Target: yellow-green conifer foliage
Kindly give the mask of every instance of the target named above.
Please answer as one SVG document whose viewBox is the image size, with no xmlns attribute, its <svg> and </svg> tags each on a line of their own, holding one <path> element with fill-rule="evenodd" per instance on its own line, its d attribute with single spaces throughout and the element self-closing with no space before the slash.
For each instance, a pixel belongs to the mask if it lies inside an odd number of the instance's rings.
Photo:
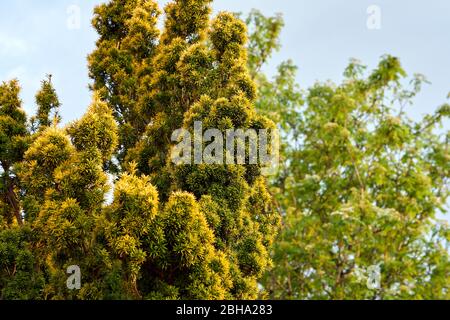
<svg viewBox="0 0 450 320">
<path fill-rule="evenodd" d="M 195 1 L 186 0 L 170 2 L 165 9 L 166 15 L 166 22 L 153 58 L 151 62 L 151 72 L 143 75 L 139 104 L 141 115 L 145 122 L 146 128 L 138 143 L 125 160 L 125 167 L 127 162 L 136 161 L 140 172 L 149 175 L 160 191 L 161 198 L 167 199 L 171 183 L 169 175 L 164 169 L 170 149 L 172 131 L 182 127 L 184 114 L 191 106 L 206 90 L 207 79 L 203 78 L 203 83 L 199 83 L 199 78 L 205 75 L 210 68 L 212 61 L 208 61 L 208 54 L 205 49 L 202 55 L 197 53 L 193 60 L 196 64 L 194 74 L 183 74 L 182 59 L 198 46 L 203 49 L 208 26 L 211 0 Z M 189 75 L 196 78 L 189 79 Z"/>
<path fill-rule="evenodd" d="M 103 232 L 99 231 L 105 196 L 109 188 L 107 176 L 103 168 L 104 163 L 109 160 L 117 144 L 117 126 L 110 109 L 94 95 L 94 100 L 87 112 L 81 119 L 69 125 L 66 130 L 52 126 L 42 131 L 25 154 L 23 162 L 20 166 L 19 174 L 25 193 L 23 202 L 28 222 L 37 235 L 35 254 L 43 261 L 40 266 L 47 277 L 47 282 L 43 290 L 45 298 L 53 299 L 76 298 L 84 298 L 95 299 L 105 297 L 104 287 L 106 274 L 112 269 L 112 264 L 101 240 Z M 66 286 L 67 266 L 78 265 L 83 271 L 83 286 L 80 291 L 69 291 Z"/>
<path fill-rule="evenodd" d="M 96 8 L 93 24 L 100 36 L 96 49 L 89 57 L 89 68 L 93 81 L 93 102 L 81 119 L 61 128 L 58 113 L 60 104 L 49 75 L 36 95 L 37 113 L 28 123 L 19 98 L 19 86 L 15 80 L 0 87 L 0 150 L 2 169 L 2 211 L 0 222 L 0 298 L 67 299 L 254 299 L 260 296 L 258 281 L 271 264 L 269 252 L 281 219 L 275 211 L 260 165 L 173 165 L 170 155 L 175 143 L 170 140 L 174 131 L 183 127 L 192 133 L 194 121 L 203 121 L 205 130 L 215 128 L 224 133 L 228 129 L 274 129 L 274 123 L 254 112 L 256 89 L 247 69 L 246 25 L 233 14 L 223 12 L 211 20 L 211 0 L 180 0 L 169 3 L 165 9 L 166 17 L 164 29 L 158 31 L 157 22 L 160 11 L 155 1 L 112 0 Z M 67 268 L 78 265 L 82 277 L 80 290 L 71 290 L 67 285 Z"/>
<path fill-rule="evenodd" d="M 22 160 L 25 151 L 27 147 L 29 134 L 27 128 L 26 115 L 22 108 L 22 102 L 19 97 L 20 87 L 17 79 L 0 85 L 0 174 L 1 172 L 0 189 L 0 213 L 9 225 L 14 222 L 20 224 L 23 222 L 19 200 L 17 193 L 18 183 L 17 177 L 14 169 L 14 165 Z"/>
<path fill-rule="evenodd" d="M 106 235 L 109 245 L 114 255 L 122 261 L 124 270 L 124 281 L 130 291 L 137 296 L 141 296 L 137 287 L 137 280 L 140 274 L 140 269 L 147 257 L 147 253 L 141 239 L 153 235 L 162 236 L 161 230 L 158 229 L 155 223 L 159 208 L 158 195 L 157 190 L 150 183 L 147 177 L 140 178 L 133 174 L 125 174 L 115 183 L 114 196 L 114 201 L 106 213 L 108 220 Z M 156 256 L 158 247 L 156 244 L 153 253 Z M 164 239 L 159 239 L 162 244 Z"/>
<path fill-rule="evenodd" d="M 119 160 L 123 159 L 129 147 L 133 147 L 145 125 L 138 109 L 138 101 L 141 95 L 139 89 L 145 75 L 153 72 L 149 61 L 154 55 L 158 39 L 159 31 L 156 26 L 158 17 L 160 13 L 156 2 L 143 0 L 118 0 L 106 3 L 96 7 L 92 23 L 100 36 L 97 42 L 97 49 L 88 57 L 90 74 L 94 80 L 93 89 L 99 92 L 100 96 L 106 101 L 113 111 L 119 126 L 120 147 L 118 151 Z"/>
<path fill-rule="evenodd" d="M 202 121 L 205 129 L 216 128 L 224 132 L 228 129 L 272 129 L 276 126 L 269 120 L 256 114 L 254 107 L 256 89 L 247 69 L 246 25 L 232 14 L 225 12 L 210 20 L 210 0 L 182 0 L 169 3 L 165 9 L 165 24 L 160 36 L 154 31 L 155 45 L 146 56 L 131 55 L 129 60 L 138 65 L 146 65 L 139 71 L 129 69 L 139 88 L 133 87 L 139 93 L 137 101 L 126 97 L 120 105 L 128 113 L 131 104 L 145 125 L 144 130 L 136 129 L 140 135 L 135 146 L 126 150 L 118 158 L 121 167 L 130 171 L 120 178 L 112 206 L 107 210 L 110 224 L 109 244 L 126 267 L 128 273 L 124 277 L 132 294 L 144 297 L 195 298 L 258 298 L 257 280 L 270 265 L 269 251 L 279 223 L 279 217 L 275 210 L 258 165 L 196 165 L 174 166 L 169 156 L 173 146 L 171 139 L 174 130 L 184 128 L 192 132 L 194 121 Z M 132 29 L 140 23 L 129 14 L 113 11 L 124 1 L 111 1 L 96 9 L 95 26 L 101 21 L 116 21 L 120 27 L 98 29 L 101 36 L 97 49 L 90 59 L 90 69 L 95 82 L 94 87 L 112 88 L 97 77 L 104 75 L 112 77 L 109 69 L 101 67 L 94 58 L 100 52 L 106 55 L 101 59 L 116 67 L 121 61 L 119 57 L 103 48 L 103 39 L 109 39 L 108 48 L 126 48 L 125 43 L 134 43 L 132 34 L 127 32 L 128 40 L 123 39 L 122 26 Z M 129 214 L 137 209 L 124 210 L 128 201 L 138 196 L 134 189 L 149 195 L 158 211 L 156 215 L 138 214 L 143 221 L 138 229 L 128 228 Z M 117 102 L 106 99 L 120 125 L 123 116 L 117 113 Z M 156 19 L 147 19 L 146 29 L 156 30 Z M 151 185 L 156 189 L 158 197 L 152 196 Z M 118 84 L 129 80 L 122 76 Z M 124 5 L 124 9 L 131 10 L 131 5 Z M 138 1 L 136 7 L 143 5 Z"/>
<path fill-rule="evenodd" d="M 31 119 L 33 129 L 43 130 L 53 124 L 58 124 L 61 120 L 59 113 L 59 109 L 61 105 L 59 101 L 58 97 L 52 83 L 52 76 L 48 74 L 46 79 L 42 81 L 40 91 L 36 95 L 36 103 L 38 107 L 37 115 Z"/>
</svg>

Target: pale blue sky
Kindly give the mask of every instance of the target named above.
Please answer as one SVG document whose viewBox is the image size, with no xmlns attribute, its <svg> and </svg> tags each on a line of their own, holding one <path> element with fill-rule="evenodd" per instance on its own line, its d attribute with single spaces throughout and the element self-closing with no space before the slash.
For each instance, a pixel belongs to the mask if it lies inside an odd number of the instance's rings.
<svg viewBox="0 0 450 320">
<path fill-rule="evenodd" d="M 450 0 L 413 1 L 399 0 L 395 1 L 341 0 L 217 0 L 214 4 L 215 11 L 226 10 L 247 12 L 252 8 L 259 8 L 264 14 L 283 13 L 286 23 L 282 36 L 283 49 L 273 57 L 268 72 L 272 71 L 280 61 L 290 58 L 300 67 L 298 81 L 304 89 L 316 81 L 329 79 L 338 81 L 350 57 L 356 57 L 373 68 L 381 55 L 388 53 L 398 56 L 409 74 L 423 73 L 433 84 L 426 86 L 410 112 L 413 117 L 432 111 L 445 101 L 450 89 Z M 85 57 L 93 50 L 96 36 L 90 25 L 93 7 L 103 1 L 59 0 L 18 0 L 12 1 L 0 0 L 0 81 L 16 77 L 22 82 L 24 106 L 28 112 L 34 111 L 34 95 L 46 73 L 51 73 L 62 104 L 62 114 L 66 122 L 81 116 L 90 102 L 90 93 L 86 86 L 89 82 Z M 371 5 L 377 5 L 381 10 L 381 30 L 369 30 L 366 25 L 368 17 L 367 8 Z M 68 9 L 71 5 L 77 5 L 81 10 L 81 28 L 72 31 L 67 27 Z M 162 5 L 168 1 L 158 1 Z"/>
</svg>

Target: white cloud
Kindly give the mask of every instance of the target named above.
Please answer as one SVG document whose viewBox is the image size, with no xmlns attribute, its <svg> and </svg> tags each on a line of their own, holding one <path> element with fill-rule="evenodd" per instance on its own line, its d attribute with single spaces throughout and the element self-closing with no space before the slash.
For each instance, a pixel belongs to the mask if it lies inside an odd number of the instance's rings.
<svg viewBox="0 0 450 320">
<path fill-rule="evenodd" d="M 5 56 L 16 56 L 23 55 L 29 53 L 30 49 L 30 46 L 22 39 L 15 37 L 13 37 L 3 33 L 0 33 L 0 55 Z"/>
</svg>

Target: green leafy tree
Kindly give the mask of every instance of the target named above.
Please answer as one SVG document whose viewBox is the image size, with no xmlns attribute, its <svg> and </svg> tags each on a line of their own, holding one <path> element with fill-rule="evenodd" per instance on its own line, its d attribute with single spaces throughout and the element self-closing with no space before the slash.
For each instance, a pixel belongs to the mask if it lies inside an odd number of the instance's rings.
<svg viewBox="0 0 450 320">
<path fill-rule="evenodd" d="M 290 62 L 282 63 L 273 80 L 260 73 L 256 77 L 259 90 L 258 111 L 278 120 L 284 141 L 283 160 L 277 175 L 272 181 L 272 189 L 284 218 L 284 228 L 275 246 L 273 270 L 267 274 L 264 285 L 274 299 L 448 299 L 450 261 L 448 251 L 449 231 L 447 222 L 437 220 L 439 212 L 444 212 L 448 197 L 449 168 L 448 133 L 437 129 L 449 115 L 449 105 L 445 104 L 434 113 L 417 122 L 409 119 L 406 112 L 425 80 L 422 75 L 415 75 L 405 87 L 406 74 L 397 58 L 384 56 L 375 70 L 367 74 L 364 66 L 353 60 L 345 71 L 345 80 L 339 86 L 330 82 L 316 84 L 304 93 L 296 85 L 296 67 Z M 266 31 L 276 29 L 281 22 L 254 12 L 248 20 L 256 34 L 250 47 L 256 51 L 269 53 L 255 55 L 251 69 L 259 69 L 273 50 L 277 49 L 277 35 Z"/>
</svg>

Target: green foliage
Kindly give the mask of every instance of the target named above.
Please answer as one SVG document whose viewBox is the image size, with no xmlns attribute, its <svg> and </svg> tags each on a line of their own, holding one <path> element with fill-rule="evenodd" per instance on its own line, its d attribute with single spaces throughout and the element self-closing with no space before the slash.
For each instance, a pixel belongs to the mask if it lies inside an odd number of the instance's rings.
<svg viewBox="0 0 450 320">
<path fill-rule="evenodd" d="M 264 76 L 260 72 L 264 64 L 268 62 L 273 52 L 281 48 L 280 37 L 281 32 L 284 25 L 284 21 L 281 14 L 278 14 L 272 17 L 266 17 L 259 11 L 254 8 L 246 18 L 245 21 L 249 29 L 249 42 L 248 46 L 249 58 L 249 67 L 253 78 L 260 76 Z"/>
<path fill-rule="evenodd" d="M 375 70 L 367 74 L 366 67 L 353 59 L 344 73 L 345 78 L 342 84 L 317 83 L 304 93 L 296 85 L 296 67 L 290 62 L 281 64 L 275 77 L 271 80 L 261 74 L 256 75 L 259 92 L 258 111 L 278 121 L 284 142 L 282 155 L 283 161 L 276 176 L 272 179 L 272 189 L 284 218 L 284 229 L 275 245 L 273 270 L 265 275 L 264 286 L 273 299 L 448 299 L 449 276 L 448 225 L 437 219 L 438 213 L 444 212 L 448 197 L 449 170 L 448 133 L 436 130 L 448 115 L 448 103 L 439 109 L 436 113 L 417 122 L 410 120 L 405 111 L 426 80 L 420 75 L 415 75 L 409 87 L 405 85 L 406 74 L 396 57 L 384 56 Z M 250 37 L 252 51 L 263 52 L 269 43 L 277 43 L 267 30 L 277 29 L 277 21 L 252 13 L 249 20 L 256 35 Z M 380 267 L 380 287 L 370 289 L 367 284 L 372 266 Z M 259 53 L 251 63 L 250 69 L 259 69 L 265 55 Z M 268 51 L 278 48 L 273 44 Z"/>
<path fill-rule="evenodd" d="M 246 66 L 246 25 L 232 14 L 221 13 L 208 25 L 210 1 L 193 1 L 191 6 L 182 1 L 175 1 L 166 7 L 167 21 L 149 68 L 155 72 L 141 90 L 143 94 L 139 104 L 142 116 L 148 122 L 140 140 L 128 153 L 121 165 L 150 181 L 158 190 L 162 218 L 158 215 L 149 228 L 155 230 L 153 235 L 130 236 L 126 238 L 132 248 L 136 247 L 148 257 L 142 266 L 142 279 L 136 283 L 145 297 L 161 296 L 168 289 L 167 299 L 175 295 L 180 298 L 254 298 L 258 296 L 257 279 L 270 264 L 267 248 L 276 232 L 279 220 L 271 205 L 267 204 L 260 210 L 253 211 L 249 199 L 250 195 L 267 192 L 259 169 L 249 166 L 199 165 L 174 166 L 169 156 L 173 145 L 171 137 L 174 130 L 184 128 L 192 132 L 195 121 L 202 121 L 205 129 L 218 128 L 223 131 L 232 128 L 270 128 L 275 127 L 270 121 L 257 115 L 253 107 L 256 91 Z M 142 248 L 142 243 L 155 249 L 151 251 Z M 160 287 L 161 292 L 155 292 L 153 286 Z M 220 273 L 211 266 L 220 266 Z"/>
<path fill-rule="evenodd" d="M 55 170 L 62 165 L 72 157 L 75 151 L 73 146 L 71 145 L 70 140 L 61 130 L 54 128 L 48 128 L 40 134 L 24 155 L 24 161 L 17 166 L 19 175 L 24 192 L 22 205 L 26 216 L 26 220 L 31 221 L 35 219 L 44 200 L 47 190 L 53 186 L 55 178 Z"/>
<path fill-rule="evenodd" d="M 274 207 L 259 165 L 229 165 L 176 166 L 171 162 L 170 153 L 175 144 L 171 140 L 173 130 L 184 128 L 192 132 L 194 121 L 200 120 L 205 123 L 204 130 L 211 128 L 269 129 L 276 127 L 274 123 L 254 111 L 256 88 L 247 68 L 246 25 L 233 14 L 223 12 L 211 21 L 211 0 L 177 0 L 165 7 L 165 27 L 161 33 L 157 26 L 160 11 L 155 1 L 113 0 L 96 8 L 93 25 L 100 35 L 95 51 L 88 58 L 90 74 L 93 79 L 93 101 L 83 117 L 63 128 L 59 127 L 59 102 L 49 75 L 36 95 L 37 115 L 31 119 L 31 127 L 27 128 L 27 119 L 21 108 L 17 81 L 2 85 L 0 93 L 1 117 L 1 156 L 5 185 L 13 185 L 2 199 L 0 221 L 0 256 L 3 260 L 0 275 L 0 298 L 12 299 L 254 299 L 259 297 L 258 281 L 271 263 L 269 251 L 278 229 L 280 218 Z M 80 266 L 82 278 L 81 290 L 70 290 L 66 284 L 68 266 Z M 15 216 L 11 215 L 10 195 L 14 196 Z"/>
<path fill-rule="evenodd" d="M 69 126 L 67 131 L 71 138 L 74 145 L 78 151 L 91 155 L 97 150 L 100 152 L 101 160 L 106 161 L 110 159 L 117 146 L 118 141 L 117 130 L 117 125 L 108 106 L 99 100 L 98 96 L 94 96 L 94 101 L 83 118 Z"/>
<path fill-rule="evenodd" d="M 448 133 L 436 130 L 450 115 L 448 103 L 418 122 L 410 120 L 404 111 L 427 80 L 416 74 L 408 87 L 399 59 L 386 55 L 371 73 L 354 59 L 346 68 L 342 84 L 317 83 L 304 93 L 295 82 L 297 69 L 291 60 L 281 64 L 272 80 L 260 72 L 274 51 L 280 48 L 279 37 L 284 23 L 281 16 L 267 17 L 253 10 L 243 23 L 236 14 L 221 12 L 211 20 L 211 0 L 174 0 L 165 7 L 165 28 L 158 30 L 159 8 L 154 0 L 112 0 L 95 8 L 93 24 L 99 35 L 96 48 L 88 59 L 94 99 L 83 117 L 61 129 L 58 98 L 49 75 L 36 95 L 37 113 L 28 123 L 19 98 L 20 88 L 16 79 L 0 86 L 0 299 L 254 299 L 264 297 L 292 299 L 449 299 L 449 227 L 436 216 L 445 209 L 449 193 Z M 192 133 L 197 120 L 203 122 L 202 130 L 217 129 L 223 134 L 228 129 L 280 129 L 283 140 L 281 164 L 276 175 L 267 180 L 260 165 L 221 164 L 175 165 L 169 156 L 175 145 L 171 139 L 174 130 L 182 128 Z M 80 291 L 67 288 L 68 266 L 80 266 L 82 279 Z M 368 270 L 375 265 L 381 268 L 380 287 L 367 287 Z M 277 239 L 282 217 L 284 229 Z"/>
<path fill-rule="evenodd" d="M 0 300 L 35 300 L 42 299 L 42 292 L 45 283 L 45 279 L 41 273 L 36 273 L 34 268 L 37 262 L 37 258 L 33 252 L 33 236 L 31 228 L 19 228 L 15 227 L 8 229 L 0 228 Z"/>
<path fill-rule="evenodd" d="M 20 88 L 17 80 L 13 80 L 7 83 L 3 82 L 0 86 L 0 169 L 1 176 L 0 181 L 0 213 L 6 220 L 9 225 L 14 223 L 22 224 L 22 220 L 19 201 L 16 191 L 18 182 L 15 174 L 14 165 L 22 160 L 23 155 L 27 148 L 29 135 L 27 129 L 25 112 L 21 109 L 22 102 L 19 97 Z"/>
<path fill-rule="evenodd" d="M 37 129 L 42 130 L 49 126 L 53 124 L 58 124 L 61 120 L 59 113 L 60 103 L 58 97 L 54 88 L 51 81 L 52 76 L 48 75 L 46 80 L 43 80 L 41 90 L 37 93 L 36 98 L 36 103 L 38 107 L 37 113 L 36 117 L 32 117 L 31 121 L 33 129 L 35 130 Z M 50 118 L 52 111 L 53 113 L 53 119 Z"/>
<path fill-rule="evenodd" d="M 96 50 L 88 57 L 90 75 L 94 80 L 92 87 L 109 106 L 112 110 L 119 126 L 119 142 L 118 157 L 121 161 L 129 148 L 133 147 L 145 127 L 138 109 L 138 101 L 141 94 L 139 90 L 142 81 L 147 80 L 144 76 L 152 72 L 149 62 L 151 58 L 155 53 L 159 32 L 156 25 L 158 20 L 159 12 L 156 2 L 143 0 L 121 0 L 119 1 L 110 1 L 95 8 L 92 24 L 100 36 L 97 42 Z"/>
</svg>

